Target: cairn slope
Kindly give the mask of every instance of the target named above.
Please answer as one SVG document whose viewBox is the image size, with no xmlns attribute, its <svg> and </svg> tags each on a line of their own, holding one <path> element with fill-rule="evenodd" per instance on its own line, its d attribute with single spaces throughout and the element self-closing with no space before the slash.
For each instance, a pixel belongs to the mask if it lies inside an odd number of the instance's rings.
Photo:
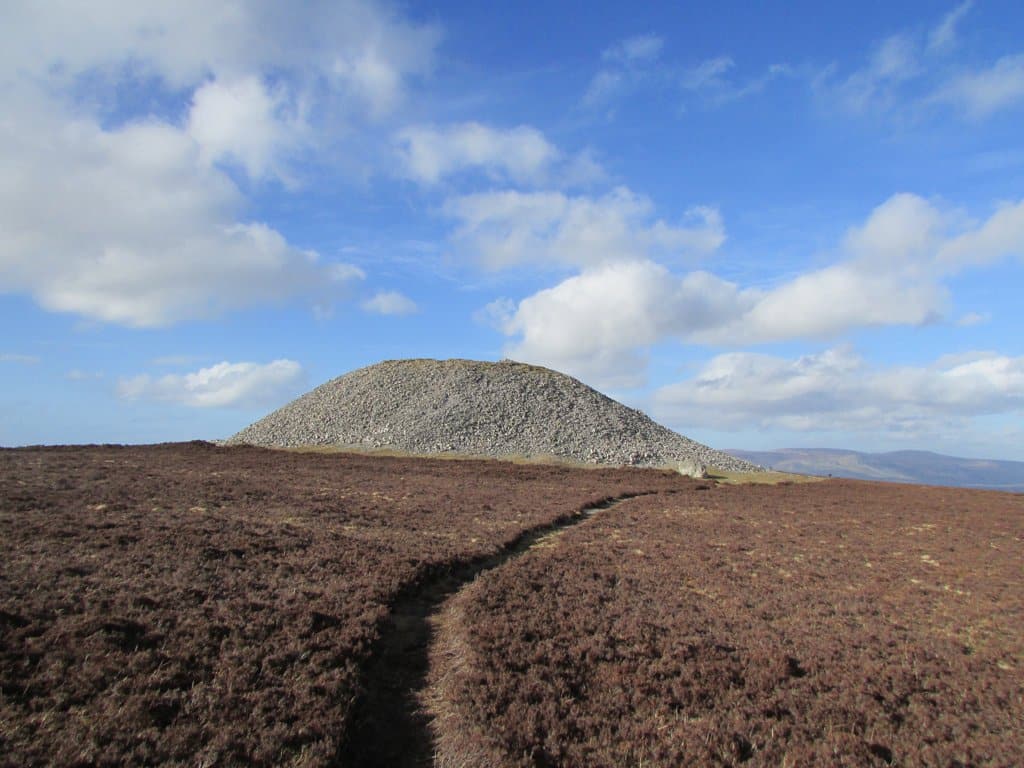
<svg viewBox="0 0 1024 768">
<path fill-rule="evenodd" d="M 613 400 L 569 376 L 541 367 L 506 360 L 496 363 L 465 360 L 412 359 L 386 361 L 348 373 L 318 387 L 237 433 L 226 442 L 272 447 L 335 446 L 364 449 L 390 449 L 417 454 L 453 453 L 494 457 L 550 457 L 603 465 L 666 466 L 688 459 L 731 471 L 756 471 L 758 466 L 695 442 L 660 425 L 641 412 Z"/>
</svg>

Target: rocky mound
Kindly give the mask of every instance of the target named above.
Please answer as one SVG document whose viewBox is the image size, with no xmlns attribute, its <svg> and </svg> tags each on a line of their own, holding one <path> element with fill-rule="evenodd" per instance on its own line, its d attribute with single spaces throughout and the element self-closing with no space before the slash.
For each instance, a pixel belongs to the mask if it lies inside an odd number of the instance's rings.
<svg viewBox="0 0 1024 768">
<path fill-rule="evenodd" d="M 462 360 L 419 360 L 384 361 L 331 380 L 237 433 L 226 442 L 275 447 L 331 445 L 365 449 L 387 448 L 416 454 L 448 452 L 493 457 L 552 457 L 602 465 L 673 466 L 682 461 L 693 460 L 725 470 L 756 471 L 755 465 L 695 442 L 658 424 L 644 414 L 611 399 L 575 379 L 549 369 L 506 360 L 496 363 Z"/>
</svg>

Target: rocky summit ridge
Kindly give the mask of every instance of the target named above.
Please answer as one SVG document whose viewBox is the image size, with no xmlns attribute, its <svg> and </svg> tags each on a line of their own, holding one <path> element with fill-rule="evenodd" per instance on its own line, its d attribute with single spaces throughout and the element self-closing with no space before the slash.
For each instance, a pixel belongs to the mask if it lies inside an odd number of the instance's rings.
<svg viewBox="0 0 1024 768">
<path fill-rule="evenodd" d="M 386 361 L 353 371 L 327 382 L 245 428 L 225 442 L 273 447 L 336 446 L 360 449 L 388 449 L 417 454 L 452 453 L 493 457 L 549 457 L 592 464 L 674 467 L 685 459 L 731 471 L 757 471 L 758 466 L 696 442 L 661 426 L 641 412 L 609 398 L 570 376 L 542 367 L 505 360 L 496 363 L 467 360 L 408 359 Z"/>
</svg>

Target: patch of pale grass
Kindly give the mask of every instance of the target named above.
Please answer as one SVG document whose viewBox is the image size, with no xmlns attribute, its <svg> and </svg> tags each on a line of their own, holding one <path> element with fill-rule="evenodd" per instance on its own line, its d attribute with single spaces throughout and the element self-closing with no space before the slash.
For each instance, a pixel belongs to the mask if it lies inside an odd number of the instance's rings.
<svg viewBox="0 0 1024 768">
<path fill-rule="evenodd" d="M 824 477 L 787 473 L 774 471 L 756 472 L 745 472 L 722 470 L 715 468 L 708 468 L 708 479 L 716 481 L 717 483 L 733 485 L 740 484 L 767 484 L 772 485 L 798 483 L 810 483 L 824 481 Z"/>
</svg>

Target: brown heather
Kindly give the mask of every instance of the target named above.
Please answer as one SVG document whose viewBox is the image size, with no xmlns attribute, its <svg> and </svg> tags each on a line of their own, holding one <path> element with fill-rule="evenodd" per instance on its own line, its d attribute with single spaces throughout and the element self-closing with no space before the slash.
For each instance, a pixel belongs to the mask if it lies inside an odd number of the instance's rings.
<svg viewBox="0 0 1024 768">
<path fill-rule="evenodd" d="M 0 450 L 0 766 L 177 765 L 348 765 L 345 752 L 353 709 L 362 692 L 362 675 L 395 598 L 436 574 L 496 553 L 530 529 L 546 526 L 608 496 L 674 486 L 683 482 L 670 474 L 637 470 L 577 470 L 496 462 L 418 460 L 290 453 L 252 448 L 218 448 L 202 443 L 144 447 L 82 447 Z"/>
<path fill-rule="evenodd" d="M 800 484 L 719 486 L 653 470 L 580 469 L 489 461 L 451 461 L 226 448 L 197 443 L 146 447 L 82 447 L 0 450 L 0 766 L 176 765 L 181 766 L 423 766 L 487 766 L 747 765 L 752 766 L 1017 766 L 1024 757 L 1024 495 L 841 481 Z M 587 519 L 580 510 L 624 498 Z"/>
<path fill-rule="evenodd" d="M 678 766 L 682 765 L 817 766 L 1018 766 L 1024 759 L 1024 497 L 998 493 L 830 480 L 807 485 L 713 487 L 700 494 L 658 495 L 628 500 L 480 579 L 448 603 L 432 658 L 432 686 L 425 699 L 433 712 L 441 766 Z"/>
</svg>

